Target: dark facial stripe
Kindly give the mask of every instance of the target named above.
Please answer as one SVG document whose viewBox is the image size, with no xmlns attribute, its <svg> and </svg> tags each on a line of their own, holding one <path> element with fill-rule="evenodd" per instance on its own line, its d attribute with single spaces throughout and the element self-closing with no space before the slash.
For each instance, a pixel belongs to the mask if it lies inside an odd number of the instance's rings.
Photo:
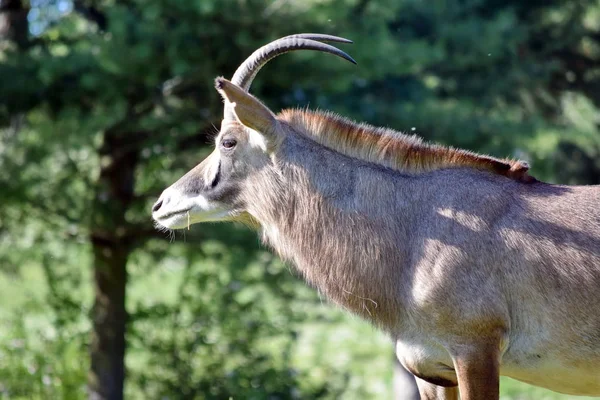
<svg viewBox="0 0 600 400">
<path fill-rule="evenodd" d="M 211 188 L 213 189 L 216 187 L 220 180 L 221 174 L 221 162 L 219 159 L 218 169 L 217 167 L 217 172 L 211 184 Z"/>
</svg>

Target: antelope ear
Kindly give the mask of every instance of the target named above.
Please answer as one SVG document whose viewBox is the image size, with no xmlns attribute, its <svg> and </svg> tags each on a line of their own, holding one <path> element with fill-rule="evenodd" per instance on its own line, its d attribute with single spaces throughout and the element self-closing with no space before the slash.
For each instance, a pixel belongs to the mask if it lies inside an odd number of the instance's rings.
<svg viewBox="0 0 600 400">
<path fill-rule="evenodd" d="M 236 85 L 225 79 L 221 77 L 216 79 L 215 84 L 217 90 L 225 100 L 225 113 L 227 118 L 228 106 L 240 123 L 267 136 L 271 136 L 276 131 L 277 121 L 275 115 L 261 102 L 257 98 L 246 92 Z"/>
</svg>

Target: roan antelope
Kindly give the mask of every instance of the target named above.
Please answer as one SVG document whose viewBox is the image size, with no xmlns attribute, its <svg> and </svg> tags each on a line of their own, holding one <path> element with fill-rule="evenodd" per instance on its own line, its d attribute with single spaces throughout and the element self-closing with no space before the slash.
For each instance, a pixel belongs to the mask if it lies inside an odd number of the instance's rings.
<svg viewBox="0 0 600 400">
<path fill-rule="evenodd" d="M 293 263 L 306 279 L 335 303 L 377 325 L 395 339 L 399 361 L 416 376 L 422 399 L 456 399 L 460 390 L 462 400 L 491 400 L 499 398 L 499 374 L 560 392 L 579 395 L 600 395 L 600 186 L 561 186 L 539 182 L 528 174 L 528 164 L 425 143 L 421 139 L 391 130 L 356 123 L 330 113 L 287 109 L 276 115 L 247 91 L 260 68 L 269 60 L 291 50 L 309 49 L 328 52 L 352 61 L 347 54 L 323 42 L 350 42 L 329 35 L 305 34 L 282 38 L 257 50 L 236 71 L 231 81 L 217 77 L 215 86 L 225 101 L 224 116 L 213 154 L 164 191 L 153 208 L 153 217 L 162 228 L 177 229 L 205 221 L 241 221 L 258 229 L 265 240 L 283 259 Z"/>
</svg>

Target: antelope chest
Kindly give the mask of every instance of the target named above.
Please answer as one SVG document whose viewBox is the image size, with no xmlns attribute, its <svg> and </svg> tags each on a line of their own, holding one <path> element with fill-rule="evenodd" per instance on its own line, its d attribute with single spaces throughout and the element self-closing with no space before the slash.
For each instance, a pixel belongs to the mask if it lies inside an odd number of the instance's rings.
<svg viewBox="0 0 600 400">
<path fill-rule="evenodd" d="M 396 354 L 398 359 L 403 366 L 414 375 L 427 382 L 441 386 L 453 387 L 457 385 L 457 378 L 453 367 L 453 363 L 450 355 L 441 344 L 427 337 L 421 332 L 416 331 L 405 333 L 402 337 L 396 341 Z"/>
<path fill-rule="evenodd" d="M 588 359 L 577 362 L 565 358 L 556 347 L 546 347 L 540 344 L 538 339 L 521 335 L 513 335 L 509 348 L 502 356 L 500 368 L 500 374 L 531 384 L 562 393 L 576 395 L 598 396 L 600 392 L 600 372 L 597 359 Z M 450 354 L 442 344 L 438 342 L 426 333 L 415 328 L 409 332 L 403 332 L 400 338 L 396 340 L 396 354 L 401 364 L 414 375 L 430 383 L 441 386 L 457 386 L 457 379 Z"/>
</svg>

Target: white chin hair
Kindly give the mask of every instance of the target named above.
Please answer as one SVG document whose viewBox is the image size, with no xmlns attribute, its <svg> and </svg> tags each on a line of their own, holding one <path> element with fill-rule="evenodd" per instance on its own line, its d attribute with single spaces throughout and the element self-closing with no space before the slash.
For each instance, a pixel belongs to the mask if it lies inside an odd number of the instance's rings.
<svg viewBox="0 0 600 400">
<path fill-rule="evenodd" d="M 235 215 L 235 213 L 227 210 L 213 210 L 209 212 L 204 211 L 199 213 L 192 211 L 174 215 L 164 219 L 155 219 L 156 223 L 162 227 L 169 229 L 183 229 L 188 228 L 194 224 L 206 222 L 217 222 L 226 220 Z"/>
<path fill-rule="evenodd" d="M 156 223 L 161 227 L 169 229 L 183 229 L 188 227 L 193 224 L 191 217 L 189 213 L 184 213 L 180 214 L 174 215 L 164 219 L 155 219 Z"/>
<path fill-rule="evenodd" d="M 233 211 L 225 209 L 217 203 L 208 201 L 204 196 L 198 195 L 191 197 L 182 196 L 177 189 L 167 188 L 161 197 L 166 197 L 165 204 L 153 213 L 154 219 L 159 226 L 168 229 L 181 229 L 188 228 L 193 224 L 204 222 L 214 222 L 223 220 L 235 214 Z"/>
</svg>

